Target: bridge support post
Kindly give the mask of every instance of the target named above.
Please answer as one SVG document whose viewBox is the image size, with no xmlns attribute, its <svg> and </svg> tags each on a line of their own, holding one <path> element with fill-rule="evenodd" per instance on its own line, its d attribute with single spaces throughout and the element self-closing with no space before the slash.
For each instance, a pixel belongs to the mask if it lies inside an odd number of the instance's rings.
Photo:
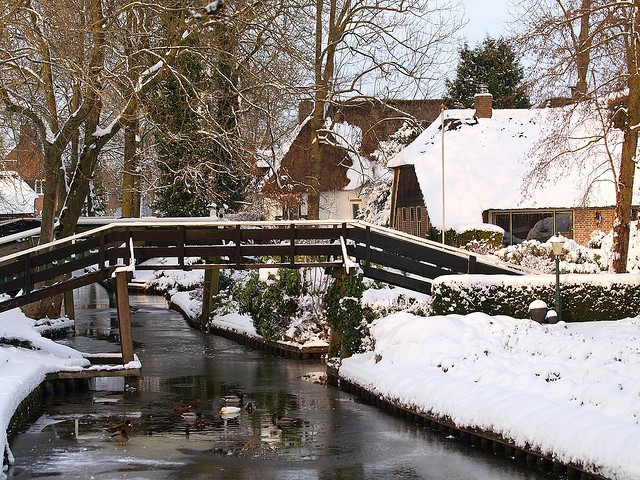
<svg viewBox="0 0 640 480">
<path fill-rule="evenodd" d="M 75 320 L 75 310 L 73 289 L 65 292 L 64 295 L 64 308 L 65 316 L 70 319 Z"/>
<path fill-rule="evenodd" d="M 213 303 L 211 298 L 219 293 L 219 274 L 220 276 L 219 268 L 215 267 L 216 268 L 210 268 L 205 270 L 202 302 L 202 308 L 201 315 L 199 320 L 201 328 L 204 328 L 212 311 Z M 212 261 L 216 262 L 219 260 L 215 259 Z"/>
<path fill-rule="evenodd" d="M 116 280 L 117 316 L 118 316 L 119 330 L 121 343 L 122 361 L 124 365 L 134 360 L 132 333 L 128 287 L 128 277 L 129 272 L 125 270 L 121 270 L 115 272 Z"/>
</svg>

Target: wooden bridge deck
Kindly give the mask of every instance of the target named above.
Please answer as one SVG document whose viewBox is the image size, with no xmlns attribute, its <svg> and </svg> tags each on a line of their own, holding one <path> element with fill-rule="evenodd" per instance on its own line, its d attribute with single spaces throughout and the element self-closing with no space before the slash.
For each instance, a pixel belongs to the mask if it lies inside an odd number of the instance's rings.
<svg viewBox="0 0 640 480">
<path fill-rule="evenodd" d="M 8 255 L 0 258 L 0 312 L 59 294 L 79 287 L 111 278 L 117 269 L 207 269 L 216 268 L 249 269 L 266 267 L 273 268 L 297 268 L 308 266 L 336 269 L 345 265 L 345 255 L 357 263 L 366 277 L 426 293 L 430 292 L 431 281 L 439 275 L 465 273 L 504 274 L 522 274 L 520 269 L 465 251 L 359 221 L 229 222 L 224 221 L 163 219 L 150 221 L 120 221 L 101 226 L 77 235 Z M 175 258 L 175 263 L 169 264 L 152 261 L 168 257 Z M 189 264 L 188 257 L 202 258 L 201 263 Z"/>
</svg>

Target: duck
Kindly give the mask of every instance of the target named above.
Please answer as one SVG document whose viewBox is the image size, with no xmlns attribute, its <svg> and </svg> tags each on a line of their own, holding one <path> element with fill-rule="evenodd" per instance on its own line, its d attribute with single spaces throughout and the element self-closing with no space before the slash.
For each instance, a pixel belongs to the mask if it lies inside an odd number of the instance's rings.
<svg viewBox="0 0 640 480">
<path fill-rule="evenodd" d="M 130 436 L 133 431 L 133 426 L 132 421 L 128 419 L 123 422 L 116 424 L 111 424 L 105 425 L 104 430 L 110 433 L 115 433 L 124 430 L 128 433 L 126 434 Z"/>
<path fill-rule="evenodd" d="M 124 446 L 127 441 L 129 440 L 129 436 L 125 428 L 121 429 L 121 430 L 116 432 L 111 435 L 110 434 L 110 439 L 117 442 L 119 446 Z"/>
<path fill-rule="evenodd" d="M 201 401 L 197 398 L 185 398 L 180 400 L 180 404 L 185 405 L 187 405 L 191 407 L 198 407 L 200 402 Z"/>
<path fill-rule="evenodd" d="M 220 410 L 219 414 L 222 416 L 238 415 L 241 411 L 242 410 L 240 407 L 232 406 L 223 406 Z"/>
<path fill-rule="evenodd" d="M 248 402 L 245 407 L 245 410 L 249 413 L 251 414 L 252 413 L 255 411 L 256 407 L 254 402 Z"/>
<path fill-rule="evenodd" d="M 272 418 L 272 424 L 281 427 L 290 427 L 299 425 L 301 422 L 301 420 L 290 417 L 281 417 L 273 413 Z"/>
<path fill-rule="evenodd" d="M 199 417 L 198 415 L 193 423 L 194 428 L 197 430 L 203 430 L 206 425 L 204 420 L 200 414 Z"/>
<path fill-rule="evenodd" d="M 191 405 L 180 403 L 182 404 L 174 405 L 171 409 L 176 413 L 178 413 L 183 414 L 191 410 Z"/>
<path fill-rule="evenodd" d="M 225 405 L 242 405 L 243 403 L 243 394 L 239 394 L 241 395 L 227 395 L 222 397 L 222 400 Z"/>
<path fill-rule="evenodd" d="M 203 415 L 199 412 L 195 412 L 187 411 L 189 412 L 182 413 L 181 416 L 186 422 L 190 423 L 194 423 L 198 417 L 200 417 Z"/>
</svg>

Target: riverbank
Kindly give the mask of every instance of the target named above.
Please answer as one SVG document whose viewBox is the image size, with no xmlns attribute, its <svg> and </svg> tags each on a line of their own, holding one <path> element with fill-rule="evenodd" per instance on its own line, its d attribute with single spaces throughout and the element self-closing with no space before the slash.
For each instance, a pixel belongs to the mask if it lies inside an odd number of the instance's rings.
<svg viewBox="0 0 640 480">
<path fill-rule="evenodd" d="M 382 402 L 465 432 L 488 433 L 504 444 L 531 451 L 553 462 L 576 467 L 601 478 L 632 480 L 640 478 L 640 459 L 637 455 L 640 435 L 640 317 L 618 321 L 544 325 L 532 321 L 490 316 L 480 313 L 464 316 L 418 317 L 405 313 L 397 313 L 380 320 L 372 329 L 375 346 L 372 351 L 344 359 L 338 373 L 342 380 Z"/>
<path fill-rule="evenodd" d="M 271 354 L 288 358 L 305 359 L 315 359 L 326 358 L 329 350 L 329 342 L 315 338 L 303 343 L 288 341 L 269 341 L 257 333 L 251 318 L 247 315 L 233 313 L 214 317 L 207 326 L 209 333 L 221 336 L 256 349 L 265 350 Z M 182 314 L 190 325 L 198 327 L 196 320 L 201 312 L 202 305 L 200 300 L 192 296 L 190 292 L 179 292 L 170 296 L 169 306 Z"/>
</svg>

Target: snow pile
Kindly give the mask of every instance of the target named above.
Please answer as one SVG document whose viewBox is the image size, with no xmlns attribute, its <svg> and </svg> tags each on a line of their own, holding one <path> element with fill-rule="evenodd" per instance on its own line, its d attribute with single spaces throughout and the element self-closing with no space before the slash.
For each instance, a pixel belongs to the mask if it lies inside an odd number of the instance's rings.
<svg viewBox="0 0 640 480">
<path fill-rule="evenodd" d="M 636 455 L 640 441 L 640 318 L 609 322 L 545 325 L 530 321 L 476 313 L 464 316 L 417 317 L 407 313 L 396 313 L 377 322 L 372 328 L 375 344 L 373 351 L 344 359 L 340 371 L 341 377 L 408 407 L 453 421 L 456 425 L 493 431 L 521 446 L 552 455 L 560 462 L 581 464 L 591 471 L 619 480 L 640 478 L 640 458 Z"/>
<path fill-rule="evenodd" d="M 151 291 L 160 292 L 171 294 L 181 291 L 189 290 L 202 285 L 204 281 L 204 269 L 182 270 L 162 270 L 160 269 L 151 271 L 147 270 L 136 270 L 135 275 L 134 282 L 145 287 Z M 153 264 L 166 265 L 178 265 L 178 260 L 174 257 L 169 257 L 152 260 Z M 200 262 L 201 258 L 191 257 L 186 257 L 183 262 L 187 265 L 191 265 Z M 143 265 L 149 262 L 142 262 Z"/>
</svg>

